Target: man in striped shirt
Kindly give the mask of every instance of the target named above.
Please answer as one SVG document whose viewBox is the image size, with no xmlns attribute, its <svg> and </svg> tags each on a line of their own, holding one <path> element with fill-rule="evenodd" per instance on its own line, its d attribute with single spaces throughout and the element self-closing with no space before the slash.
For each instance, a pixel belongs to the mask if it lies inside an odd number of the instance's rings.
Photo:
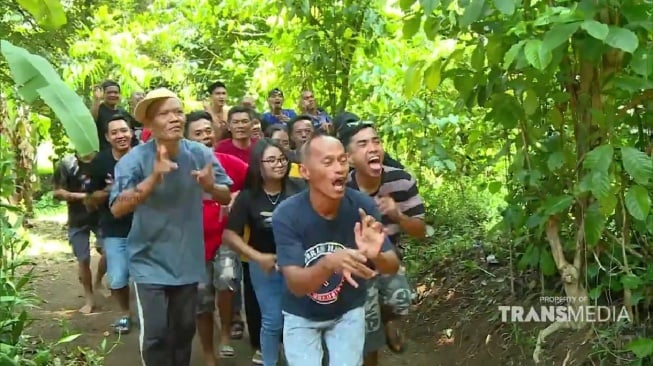
<svg viewBox="0 0 653 366">
<path fill-rule="evenodd" d="M 414 178 L 403 169 L 383 165 L 384 153 L 382 143 L 372 123 L 364 121 L 357 121 L 349 123 L 340 130 L 339 136 L 349 153 L 350 163 L 354 168 L 348 175 L 348 186 L 368 194 L 374 198 L 382 214 L 382 222 L 393 245 L 399 250 L 399 240 L 402 232 L 416 238 L 424 238 L 426 231 L 424 220 L 425 209 Z M 386 344 L 394 353 L 402 353 L 404 349 L 402 338 L 396 324 L 397 317 L 408 314 L 411 303 L 411 291 L 403 266 L 396 275 L 378 276 L 375 284 L 369 286 L 366 304 L 366 323 L 367 329 L 365 349 L 365 366 L 374 366 L 378 364 L 378 351 Z"/>
</svg>

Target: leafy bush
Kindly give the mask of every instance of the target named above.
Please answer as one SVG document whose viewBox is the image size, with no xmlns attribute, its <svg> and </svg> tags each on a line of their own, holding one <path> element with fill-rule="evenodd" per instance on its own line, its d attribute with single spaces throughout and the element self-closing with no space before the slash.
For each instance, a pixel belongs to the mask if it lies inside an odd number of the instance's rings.
<svg viewBox="0 0 653 366">
<path fill-rule="evenodd" d="M 63 352 L 56 347 L 74 341 L 80 334 L 65 334 L 56 344 L 44 344 L 34 345 L 27 341 L 25 331 L 31 321 L 29 314 L 30 309 L 35 305 L 37 298 L 30 285 L 34 278 L 33 273 L 35 266 L 24 254 L 29 244 L 23 225 L 23 218 L 20 209 L 10 204 L 9 200 L 14 190 L 15 179 L 12 156 L 4 138 L 0 135 L 0 238 L 0 295 L 0 354 L 0 365 L 43 365 L 62 364 L 64 358 L 66 365 L 100 365 L 106 346 L 104 341 L 99 352 L 82 348 L 78 348 L 79 355 L 56 355 Z M 83 362 L 76 362 L 81 358 Z"/>
</svg>

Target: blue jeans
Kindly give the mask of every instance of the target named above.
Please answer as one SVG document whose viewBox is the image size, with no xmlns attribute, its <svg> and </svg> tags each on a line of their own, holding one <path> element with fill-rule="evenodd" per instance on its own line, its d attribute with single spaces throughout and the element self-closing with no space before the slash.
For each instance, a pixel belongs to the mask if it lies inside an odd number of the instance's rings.
<svg viewBox="0 0 653 366">
<path fill-rule="evenodd" d="M 129 274 L 128 266 L 129 260 L 127 249 L 127 238 L 113 237 L 108 237 L 103 239 L 103 244 L 107 262 L 107 274 L 109 278 L 109 288 L 112 290 L 117 290 L 128 286 Z"/>
<path fill-rule="evenodd" d="M 365 312 L 365 306 L 351 310 L 335 320 L 327 321 L 314 321 L 284 312 L 284 327 L 283 334 L 285 355 L 288 365 L 321 366 L 324 353 L 322 347 L 323 339 L 328 351 L 330 366 L 361 366 L 363 362 L 363 355 L 366 329 Z"/>
<path fill-rule="evenodd" d="M 278 362 L 282 332 L 283 332 L 283 317 L 281 307 L 281 300 L 284 283 L 282 275 L 278 272 L 274 271 L 268 274 L 264 272 L 258 263 L 251 261 L 249 263 L 249 270 L 253 286 L 261 312 L 261 321 L 262 321 L 260 334 L 261 346 L 261 350 L 264 366 L 276 366 Z"/>
</svg>

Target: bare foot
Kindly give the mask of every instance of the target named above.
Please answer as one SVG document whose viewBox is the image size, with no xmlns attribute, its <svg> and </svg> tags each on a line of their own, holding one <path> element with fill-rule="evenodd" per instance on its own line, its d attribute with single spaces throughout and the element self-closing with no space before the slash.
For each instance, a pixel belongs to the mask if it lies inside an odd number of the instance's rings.
<svg viewBox="0 0 653 366">
<path fill-rule="evenodd" d="M 94 288 L 96 293 L 100 293 L 102 296 L 106 298 L 111 297 L 111 291 L 106 287 L 102 281 L 101 281 L 94 283 Z"/>
<path fill-rule="evenodd" d="M 92 313 L 94 309 L 93 305 L 87 304 L 81 308 L 80 307 L 79 312 L 83 314 L 88 314 Z"/>
</svg>

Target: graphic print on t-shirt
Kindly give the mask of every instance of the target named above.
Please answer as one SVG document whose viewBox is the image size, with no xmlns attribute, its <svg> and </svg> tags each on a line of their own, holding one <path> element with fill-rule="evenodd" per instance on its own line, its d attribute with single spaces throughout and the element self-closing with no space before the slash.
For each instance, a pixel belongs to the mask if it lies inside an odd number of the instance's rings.
<svg viewBox="0 0 653 366">
<path fill-rule="evenodd" d="M 340 293 L 343 287 L 344 281 L 342 274 L 334 273 L 322 286 L 319 290 L 308 295 L 316 303 L 324 305 L 331 304 L 337 301 Z M 305 251 L 305 266 L 309 267 L 315 263 L 321 258 L 326 255 L 334 252 L 340 249 L 346 249 L 345 245 L 333 242 L 328 242 L 315 245 Z"/>
<path fill-rule="evenodd" d="M 272 217 L 273 213 L 272 212 L 262 211 L 264 212 L 260 212 L 261 220 L 263 224 L 263 227 L 267 229 L 271 229 L 272 227 Z"/>
</svg>

